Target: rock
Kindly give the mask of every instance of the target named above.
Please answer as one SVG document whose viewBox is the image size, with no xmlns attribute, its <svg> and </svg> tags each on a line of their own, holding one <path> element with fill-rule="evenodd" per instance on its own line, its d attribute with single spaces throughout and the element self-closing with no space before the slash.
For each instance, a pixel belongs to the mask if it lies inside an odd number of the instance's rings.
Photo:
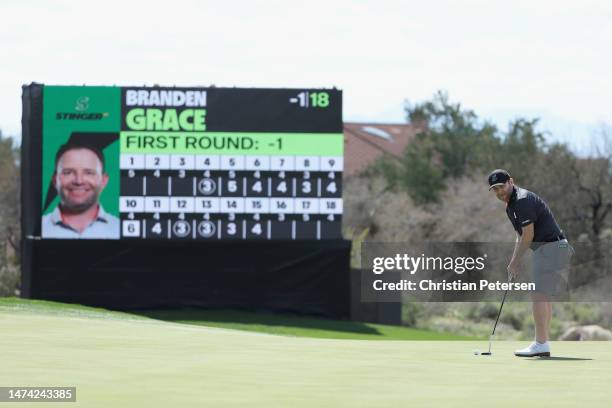
<svg viewBox="0 0 612 408">
<path fill-rule="evenodd" d="M 588 325 L 584 326 L 575 326 L 570 328 L 563 333 L 559 338 L 559 340 L 566 341 L 575 341 L 598 340 L 612 340 L 612 332 L 597 325 Z"/>
</svg>

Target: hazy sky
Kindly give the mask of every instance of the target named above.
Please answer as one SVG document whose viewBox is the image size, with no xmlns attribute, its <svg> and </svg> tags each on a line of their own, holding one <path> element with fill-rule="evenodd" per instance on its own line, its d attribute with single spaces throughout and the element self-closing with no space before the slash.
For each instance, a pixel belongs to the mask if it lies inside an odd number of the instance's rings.
<svg viewBox="0 0 612 408">
<path fill-rule="evenodd" d="M 21 105 L 21 85 L 34 81 L 49 84 L 153 85 L 203 85 L 259 87 L 340 87 L 344 92 L 344 121 L 404 122 L 403 100 L 422 101 L 439 89 L 447 90 L 453 100 L 475 110 L 478 115 L 503 125 L 514 116 L 542 117 L 542 129 L 550 129 L 556 139 L 570 142 L 577 150 L 585 147 L 594 132 L 603 125 L 612 126 L 612 1 L 494 1 L 490 0 L 438 1 L 256 1 L 108 1 L 98 2 L 57 0 L 51 1 L 0 0 L 0 127 L 5 134 L 20 135 Z"/>
</svg>

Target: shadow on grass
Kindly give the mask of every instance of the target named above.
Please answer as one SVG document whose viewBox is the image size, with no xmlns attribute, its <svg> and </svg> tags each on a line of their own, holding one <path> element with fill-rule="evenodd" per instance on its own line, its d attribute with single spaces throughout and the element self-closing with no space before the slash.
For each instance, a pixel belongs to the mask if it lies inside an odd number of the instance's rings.
<svg viewBox="0 0 612 408">
<path fill-rule="evenodd" d="M 464 336 L 446 332 L 437 332 L 400 326 L 386 325 L 340 320 L 286 313 L 282 314 L 275 314 L 268 311 L 254 312 L 250 311 L 201 309 L 150 309 L 114 311 L 75 304 L 65 304 L 56 302 L 11 298 L 0 298 L 0 312 L 20 310 L 39 313 L 50 313 L 55 315 L 113 319 L 149 318 L 176 323 L 250 331 L 273 334 L 302 337 L 336 339 L 377 340 L 445 340 L 483 340 L 479 338 Z"/>
<path fill-rule="evenodd" d="M 560 357 L 552 356 L 550 357 L 540 357 L 533 359 L 530 360 L 533 361 L 590 361 L 594 359 L 589 358 L 584 358 L 564 357 Z"/>
<path fill-rule="evenodd" d="M 217 310 L 183 309 L 181 310 L 136 310 L 131 313 L 165 321 L 232 328 L 240 328 L 246 326 L 257 326 L 286 327 L 298 329 L 341 332 L 363 335 L 383 336 L 379 330 L 364 323 L 357 322 L 308 317 L 290 314 L 279 314 L 246 312 L 231 310 Z"/>
</svg>

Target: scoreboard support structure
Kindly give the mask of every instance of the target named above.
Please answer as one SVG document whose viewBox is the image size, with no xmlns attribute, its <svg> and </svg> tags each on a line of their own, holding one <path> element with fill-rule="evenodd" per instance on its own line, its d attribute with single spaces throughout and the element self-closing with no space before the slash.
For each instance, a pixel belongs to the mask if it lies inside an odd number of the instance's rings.
<svg viewBox="0 0 612 408">
<path fill-rule="evenodd" d="M 193 306 L 298 312 L 345 319 L 350 315 L 350 242 L 341 239 L 343 146 L 340 90 L 314 89 L 71 87 L 32 84 L 23 87 L 22 178 L 22 296 L 122 309 Z M 56 155 L 63 144 L 92 144 L 102 152 L 109 181 L 99 198 L 99 206 L 117 220 L 117 229 L 99 237 L 55 235 L 41 226 L 64 202 L 55 173 Z"/>
<path fill-rule="evenodd" d="M 120 310 L 159 308 L 194 307 L 299 313 L 347 320 L 350 315 L 350 273 L 346 266 L 346 260 L 350 255 L 350 242 L 340 240 L 321 242 L 280 241 L 276 243 L 235 241 L 227 243 L 216 241 L 203 243 L 193 242 L 157 242 L 152 246 L 148 243 L 133 241 L 127 247 L 118 241 L 105 240 L 96 245 L 83 240 L 74 243 L 75 256 L 67 257 L 60 241 L 45 242 L 37 240 L 32 242 L 31 284 L 25 297 L 83 304 Z"/>
</svg>

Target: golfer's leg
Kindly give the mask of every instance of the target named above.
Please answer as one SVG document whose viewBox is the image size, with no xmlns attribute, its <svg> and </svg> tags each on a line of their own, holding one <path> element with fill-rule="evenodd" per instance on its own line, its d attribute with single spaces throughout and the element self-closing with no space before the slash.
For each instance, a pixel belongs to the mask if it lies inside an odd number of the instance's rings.
<svg viewBox="0 0 612 408">
<path fill-rule="evenodd" d="M 532 307 L 535 325 L 535 336 L 537 342 L 542 343 L 548 341 L 548 328 L 550 323 L 551 309 L 550 301 L 546 295 L 539 293 L 534 293 Z"/>
</svg>

